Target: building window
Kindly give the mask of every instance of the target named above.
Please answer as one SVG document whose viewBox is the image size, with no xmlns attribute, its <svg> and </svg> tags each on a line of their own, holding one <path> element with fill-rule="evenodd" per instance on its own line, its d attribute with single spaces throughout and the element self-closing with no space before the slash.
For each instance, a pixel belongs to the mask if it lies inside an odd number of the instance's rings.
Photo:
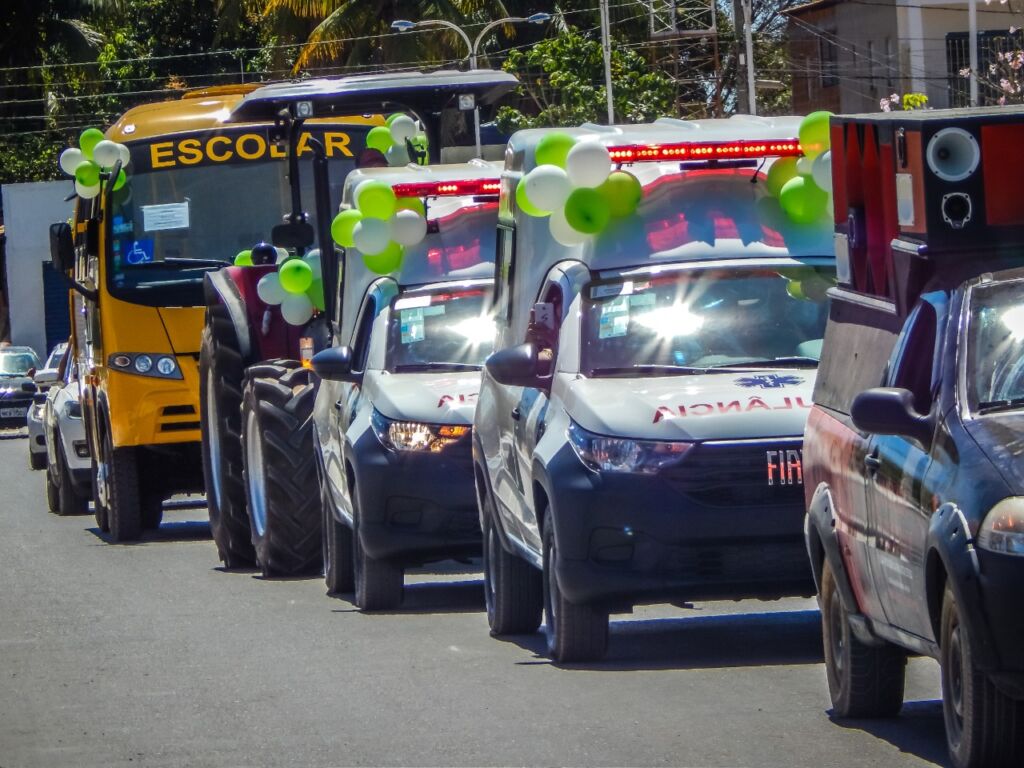
<svg viewBox="0 0 1024 768">
<path fill-rule="evenodd" d="M 821 66 L 821 87 L 830 87 L 838 85 L 838 48 L 834 41 L 836 32 L 833 28 L 819 38 L 819 58 Z"/>
<path fill-rule="evenodd" d="M 1018 50 L 1024 45 L 1024 34 L 1019 30 L 1011 34 L 1004 30 L 992 30 L 978 33 L 979 91 L 979 102 L 983 105 L 995 105 L 1002 94 L 998 86 L 999 74 L 992 75 L 989 68 L 997 61 L 997 54 L 1004 52 Z M 946 48 L 947 78 L 950 107 L 966 107 L 970 105 L 970 82 L 968 77 L 964 77 L 960 72 L 969 69 L 969 37 L 967 32 L 954 32 L 946 34 Z"/>
</svg>

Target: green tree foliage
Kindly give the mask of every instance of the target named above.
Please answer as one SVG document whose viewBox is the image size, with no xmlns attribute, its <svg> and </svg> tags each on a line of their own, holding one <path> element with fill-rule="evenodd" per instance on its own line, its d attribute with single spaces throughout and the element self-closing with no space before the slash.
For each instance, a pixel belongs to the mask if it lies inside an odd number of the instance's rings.
<svg viewBox="0 0 1024 768">
<path fill-rule="evenodd" d="M 524 98 L 520 108 L 502 107 L 497 114 L 498 128 L 507 132 L 530 127 L 578 125 L 584 122 L 606 122 L 607 116 L 603 58 L 600 41 L 586 37 L 571 28 L 554 37 L 544 40 L 525 50 L 512 50 L 503 67 L 518 76 L 523 84 Z M 628 48 L 613 46 L 611 62 L 615 116 L 617 122 L 642 122 L 673 114 L 674 82 L 663 73 L 651 70 L 644 58 Z"/>
</svg>

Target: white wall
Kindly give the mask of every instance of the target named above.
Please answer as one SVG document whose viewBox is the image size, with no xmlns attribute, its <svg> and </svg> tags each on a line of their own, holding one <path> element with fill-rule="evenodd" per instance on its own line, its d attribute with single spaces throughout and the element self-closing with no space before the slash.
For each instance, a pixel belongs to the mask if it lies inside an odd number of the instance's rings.
<svg viewBox="0 0 1024 768">
<path fill-rule="evenodd" d="M 64 181 L 12 184 L 2 185 L 4 219 L 6 234 L 6 263 L 8 295 L 10 307 L 11 339 L 14 345 L 31 345 L 41 357 L 46 355 L 42 274 L 42 262 L 49 260 L 49 226 L 53 223 L 69 219 L 73 213 L 73 203 L 64 200 L 73 190 L 72 182 Z"/>
</svg>

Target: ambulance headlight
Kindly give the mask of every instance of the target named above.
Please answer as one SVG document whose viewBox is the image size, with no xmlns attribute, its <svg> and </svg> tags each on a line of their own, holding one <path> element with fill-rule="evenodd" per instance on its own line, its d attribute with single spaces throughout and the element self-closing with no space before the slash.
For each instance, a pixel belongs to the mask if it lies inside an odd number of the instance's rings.
<svg viewBox="0 0 1024 768">
<path fill-rule="evenodd" d="M 998 502 L 985 517 L 976 540 L 978 547 L 991 552 L 1020 556 L 1024 556 L 1024 497 L 1009 497 Z"/>
<path fill-rule="evenodd" d="M 466 437 L 471 432 L 471 427 L 462 425 L 441 425 L 407 421 L 392 420 L 373 410 L 370 420 L 373 430 L 382 444 L 391 450 L 401 452 L 421 452 L 434 453 L 442 451 Z"/>
<path fill-rule="evenodd" d="M 607 472 L 653 474 L 680 461 L 694 444 L 680 441 L 650 441 L 604 436 L 589 432 L 574 422 L 570 422 L 568 433 L 569 440 L 577 455 L 588 468 L 596 472 Z"/>
</svg>

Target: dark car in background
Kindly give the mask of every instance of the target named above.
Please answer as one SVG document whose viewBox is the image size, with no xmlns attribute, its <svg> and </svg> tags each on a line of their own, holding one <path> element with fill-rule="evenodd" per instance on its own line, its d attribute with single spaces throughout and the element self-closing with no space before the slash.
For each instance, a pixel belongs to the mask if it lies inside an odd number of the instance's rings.
<svg viewBox="0 0 1024 768">
<path fill-rule="evenodd" d="M 9 346 L 0 348 L 0 428 L 21 428 L 25 426 L 28 411 L 32 404 L 35 388 L 32 377 L 40 364 L 39 358 L 32 348 L 23 346 Z M 23 384 L 34 385 L 28 390 L 24 389 Z"/>
<path fill-rule="evenodd" d="M 884 337 L 884 317 L 855 306 L 857 298 L 836 292 L 824 347 L 836 367 L 817 389 L 805 436 L 806 537 L 819 589 L 828 684 L 837 717 L 893 716 L 902 706 L 907 652 L 935 657 L 941 665 L 943 706 L 949 752 L 956 767 L 1024 765 L 1024 538 L 1024 269 L 982 274 L 957 285 L 936 285 L 922 293 L 898 331 L 887 366 L 880 357 L 877 382 L 864 384 L 871 373 L 853 372 L 848 363 Z"/>
</svg>

